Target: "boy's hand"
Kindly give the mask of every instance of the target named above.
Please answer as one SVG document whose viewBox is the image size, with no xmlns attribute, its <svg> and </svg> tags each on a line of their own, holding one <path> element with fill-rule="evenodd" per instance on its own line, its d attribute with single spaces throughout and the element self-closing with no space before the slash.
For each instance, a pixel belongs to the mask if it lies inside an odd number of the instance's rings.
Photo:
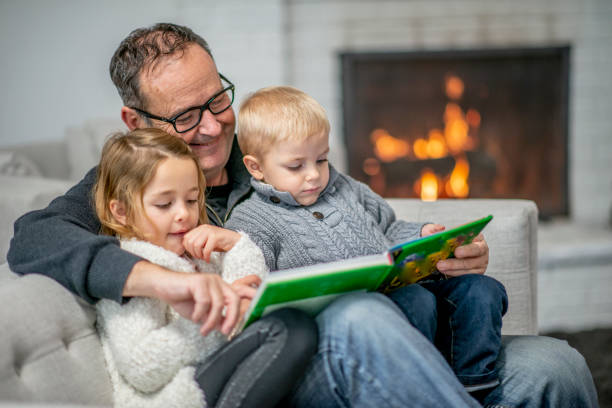
<svg viewBox="0 0 612 408">
<path fill-rule="evenodd" d="M 482 233 L 476 236 L 470 244 L 461 246 L 455 249 L 454 253 L 454 257 L 439 261 L 436 265 L 437 269 L 442 273 L 448 276 L 454 277 L 466 274 L 484 274 L 488 265 L 489 257 L 489 249 Z"/>
<path fill-rule="evenodd" d="M 425 237 L 442 231 L 446 228 L 445 227 L 439 224 L 425 224 L 422 228 L 420 233 L 421 237 Z"/>
<path fill-rule="evenodd" d="M 211 225 L 205 224 L 197 227 L 187 233 L 183 239 L 183 244 L 187 252 L 193 256 L 204 260 L 209 263 L 212 251 L 227 252 L 242 238 L 238 232 Z"/>
<path fill-rule="evenodd" d="M 484 274 L 488 265 L 489 257 L 489 248 L 481 233 L 475 237 L 473 241 L 469 244 L 461 246 L 455 249 L 454 254 L 454 258 L 450 258 L 440 261 L 436 264 L 436 268 L 445 275 L 452 277 L 468 274 Z M 439 224 L 425 224 L 421 230 L 421 236 L 424 237 L 444 230 L 446 228 Z"/>
</svg>

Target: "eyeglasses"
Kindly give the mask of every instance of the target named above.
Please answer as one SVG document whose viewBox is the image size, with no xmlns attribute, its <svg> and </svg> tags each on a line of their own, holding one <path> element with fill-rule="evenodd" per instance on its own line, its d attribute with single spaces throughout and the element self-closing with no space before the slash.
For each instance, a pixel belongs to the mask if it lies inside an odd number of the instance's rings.
<svg viewBox="0 0 612 408">
<path fill-rule="evenodd" d="M 177 133 L 184 133 L 196 127 L 200 122 L 204 111 L 208 109 L 211 113 L 216 115 L 221 113 L 228 109 L 233 104 L 235 87 L 229 80 L 219 73 L 219 77 L 229 85 L 224 87 L 221 91 L 212 96 L 207 102 L 200 106 L 194 106 L 178 114 L 171 118 L 166 118 L 155 115 L 135 107 L 129 107 L 132 109 L 149 118 L 172 124 Z"/>
</svg>

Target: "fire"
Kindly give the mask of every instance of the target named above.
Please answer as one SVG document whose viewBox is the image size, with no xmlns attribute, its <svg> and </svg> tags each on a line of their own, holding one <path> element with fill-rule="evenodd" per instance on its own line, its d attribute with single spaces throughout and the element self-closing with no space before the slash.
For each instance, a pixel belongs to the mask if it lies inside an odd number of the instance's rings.
<svg viewBox="0 0 612 408">
<path fill-rule="evenodd" d="M 376 179 L 381 183 L 381 191 L 384 191 L 385 185 L 381 162 L 391 162 L 404 157 L 409 160 L 429 160 L 449 158 L 454 159 L 455 163 L 454 167 L 450 174 L 444 175 L 438 175 L 428 168 L 424 168 L 419 179 L 414 182 L 413 188 L 415 193 L 424 201 L 435 201 L 440 197 L 464 198 L 468 197 L 470 190 L 469 181 L 470 167 L 464 152 L 474 150 L 478 144 L 477 131 L 481 123 L 481 114 L 476 110 L 471 108 L 464 112 L 459 103 L 464 91 L 464 84 L 460 77 L 453 75 L 447 75 L 445 79 L 445 91 L 449 101 L 446 105 L 442 117 L 444 125 L 443 129 L 430 129 L 425 136 L 415 138 L 411 137 L 414 142 L 410 144 L 407 140 L 393 137 L 385 129 L 376 129 L 370 133 L 376 158 L 369 158 L 364 161 L 363 166 L 364 172 L 371 177 L 371 183 Z M 437 162 L 436 167 L 445 161 Z"/>
<path fill-rule="evenodd" d="M 429 132 L 429 140 L 427 144 L 427 153 L 430 158 L 441 158 L 447 156 L 447 148 L 444 136 L 439 130 L 435 129 Z"/>
<path fill-rule="evenodd" d="M 464 84 L 462 80 L 458 77 L 454 75 L 448 75 L 445 81 L 445 88 L 447 96 L 451 99 L 456 100 L 460 99 L 463 93 L 464 89 Z"/>
<path fill-rule="evenodd" d="M 391 162 L 403 157 L 405 157 L 409 154 L 410 148 L 409 144 L 404 140 L 393 137 L 385 129 L 375 129 L 371 134 L 371 139 L 374 143 L 375 155 L 381 160 L 385 162 Z"/>
<path fill-rule="evenodd" d="M 445 187 L 446 194 L 451 197 L 464 198 L 468 197 L 469 191 L 468 179 L 469 173 L 469 163 L 463 156 L 456 159 L 455 166 Z"/>
<path fill-rule="evenodd" d="M 462 109 L 456 103 L 448 103 L 445 108 L 444 119 L 445 125 L 444 134 L 449 150 L 455 155 L 465 150 L 473 144 L 470 139 L 468 134 L 469 130 L 469 125 L 464 114 Z M 473 110 L 472 117 L 478 112 L 474 111 Z M 473 117 L 472 120 L 476 120 Z"/>
<path fill-rule="evenodd" d="M 416 187 L 420 194 L 421 199 L 424 201 L 433 201 L 437 200 L 438 196 L 438 178 L 434 172 L 427 168 L 422 171 L 421 177 Z"/>
</svg>

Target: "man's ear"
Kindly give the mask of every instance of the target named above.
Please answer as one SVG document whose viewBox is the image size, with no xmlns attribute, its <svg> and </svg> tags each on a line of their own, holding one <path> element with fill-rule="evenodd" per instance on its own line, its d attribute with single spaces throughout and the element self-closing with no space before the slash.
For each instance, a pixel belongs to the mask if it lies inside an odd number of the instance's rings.
<svg viewBox="0 0 612 408">
<path fill-rule="evenodd" d="M 125 226 L 127 223 L 127 218 L 125 205 L 117 199 L 112 199 L 109 204 L 109 209 L 116 221 Z"/>
<path fill-rule="evenodd" d="M 259 180 L 263 180 L 263 174 L 260 163 L 258 159 L 251 155 L 244 155 L 243 160 L 244 164 L 248 171 L 255 179 Z"/>
<path fill-rule="evenodd" d="M 143 124 L 143 118 L 134 110 L 128 107 L 124 106 L 121 109 L 121 118 L 128 128 L 131 131 L 135 129 L 145 127 Z"/>
</svg>

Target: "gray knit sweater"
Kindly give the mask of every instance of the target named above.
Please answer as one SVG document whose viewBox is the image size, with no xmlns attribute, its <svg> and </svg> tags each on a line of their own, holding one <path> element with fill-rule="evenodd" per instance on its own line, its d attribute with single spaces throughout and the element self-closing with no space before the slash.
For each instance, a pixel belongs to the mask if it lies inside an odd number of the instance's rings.
<svg viewBox="0 0 612 408">
<path fill-rule="evenodd" d="M 289 192 L 279 192 L 270 185 L 252 179 L 251 183 L 255 190 L 249 198 L 235 207 L 225 227 L 239 231 L 244 231 L 262 249 L 267 265 L 271 271 L 298 267 L 384 252 L 393 245 L 407 240 L 419 238 L 423 224 L 396 220 L 395 213 L 385 200 L 374 192 L 366 185 L 338 172 L 330 164 L 330 181 L 314 205 L 302 206 L 295 201 Z"/>
</svg>

